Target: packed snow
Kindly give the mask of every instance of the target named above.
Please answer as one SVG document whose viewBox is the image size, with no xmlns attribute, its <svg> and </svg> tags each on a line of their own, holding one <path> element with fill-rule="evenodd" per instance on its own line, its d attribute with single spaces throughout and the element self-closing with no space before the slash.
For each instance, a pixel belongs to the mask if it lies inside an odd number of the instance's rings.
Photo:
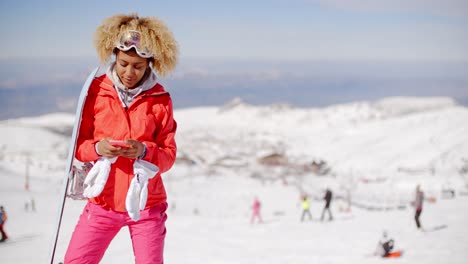
<svg viewBox="0 0 468 264">
<path fill-rule="evenodd" d="M 320 108 L 297 108 L 283 104 L 260 106 L 248 105 L 238 98 L 220 107 L 203 107 L 174 110 L 178 125 L 178 159 L 172 170 L 163 175 L 169 202 L 165 251 L 165 263 L 269 263 L 422 263 L 466 263 L 468 256 L 468 108 L 459 105 L 450 98 L 425 98 L 395 97 L 372 102 L 357 102 Z M 56 113 L 37 117 L 6 120 L 0 122 L 0 204 L 4 206 L 9 216 L 5 229 L 11 239 L 0 244 L 1 263 L 48 263 L 52 243 L 74 116 L 67 113 Z M 67 199 L 56 255 L 55 264 L 62 260 L 74 227 L 86 201 Z M 134 263 L 131 243 L 127 229 L 122 229 L 107 250 L 102 263 Z M 385 259 L 372 255 L 384 229 L 395 241 L 396 249 L 404 250 L 403 256 L 396 259 Z M 421 185 L 427 197 L 421 219 L 424 231 L 416 229 L 411 203 L 417 183 Z M 320 221 L 324 191 L 328 187 L 335 193 L 332 203 L 333 221 Z M 301 222 L 300 197 L 305 193 L 311 197 L 312 220 Z M 250 222 L 252 202 L 256 196 L 261 200 L 263 223 Z"/>
</svg>

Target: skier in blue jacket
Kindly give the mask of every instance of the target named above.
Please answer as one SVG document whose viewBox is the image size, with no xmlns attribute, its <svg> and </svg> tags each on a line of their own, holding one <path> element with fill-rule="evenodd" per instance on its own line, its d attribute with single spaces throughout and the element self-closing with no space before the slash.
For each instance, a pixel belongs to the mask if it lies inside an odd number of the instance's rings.
<svg viewBox="0 0 468 264">
<path fill-rule="evenodd" d="M 5 231 L 4 230 L 4 225 L 7 219 L 7 215 L 5 211 L 3 206 L 0 206 L 0 230 L 2 237 L 0 241 L 2 242 L 8 239 L 8 237 Z"/>
</svg>

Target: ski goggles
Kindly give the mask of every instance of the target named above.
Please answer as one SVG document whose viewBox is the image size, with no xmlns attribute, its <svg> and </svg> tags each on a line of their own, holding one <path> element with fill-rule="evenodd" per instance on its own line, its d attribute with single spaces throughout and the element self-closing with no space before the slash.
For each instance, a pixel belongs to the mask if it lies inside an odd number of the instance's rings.
<svg viewBox="0 0 468 264">
<path fill-rule="evenodd" d="M 148 48 L 144 47 L 142 47 L 141 42 L 141 33 L 138 31 L 133 30 L 129 30 L 122 35 L 120 39 L 116 44 L 116 48 L 117 48 L 122 51 L 127 51 L 133 48 L 137 51 L 136 52 L 140 57 L 145 58 L 149 58 L 153 57 L 153 55 L 149 50 Z"/>
</svg>

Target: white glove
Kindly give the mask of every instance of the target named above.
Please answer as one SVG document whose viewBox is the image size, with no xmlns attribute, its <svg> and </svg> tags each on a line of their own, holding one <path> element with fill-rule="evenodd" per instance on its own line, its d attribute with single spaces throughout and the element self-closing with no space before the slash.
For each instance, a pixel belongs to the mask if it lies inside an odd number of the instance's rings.
<svg viewBox="0 0 468 264">
<path fill-rule="evenodd" d="M 146 205 L 148 192 L 147 185 L 148 187 L 148 180 L 152 178 L 159 172 L 159 168 L 155 165 L 149 162 L 142 160 L 136 160 L 133 165 L 134 171 L 134 177 L 131 182 L 129 188 L 126 198 L 126 208 L 131 219 L 137 222 L 140 218 L 140 210 L 144 209 Z"/>
<path fill-rule="evenodd" d="M 107 181 L 112 163 L 116 161 L 117 157 L 110 159 L 101 157 L 93 166 L 87 175 L 84 182 L 85 187 L 83 192 L 83 196 L 89 198 L 93 198 L 98 196 L 102 191 Z"/>
</svg>

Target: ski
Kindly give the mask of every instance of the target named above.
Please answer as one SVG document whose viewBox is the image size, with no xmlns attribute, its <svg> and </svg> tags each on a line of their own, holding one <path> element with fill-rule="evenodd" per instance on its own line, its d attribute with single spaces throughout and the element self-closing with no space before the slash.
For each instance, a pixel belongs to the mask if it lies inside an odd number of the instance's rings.
<svg viewBox="0 0 468 264">
<path fill-rule="evenodd" d="M 16 243 L 33 241 L 34 240 L 41 237 L 43 235 L 39 234 L 25 234 L 15 237 L 10 237 L 6 240 L 4 240 L 0 241 L 0 247 L 7 247 L 7 246 L 16 244 Z"/>
<path fill-rule="evenodd" d="M 403 254 L 403 250 L 397 250 L 399 251 L 395 251 L 391 252 L 387 255 L 382 258 L 398 258 L 402 256 Z"/>
<path fill-rule="evenodd" d="M 65 176 L 61 191 L 61 197 L 58 209 L 57 220 L 50 252 L 50 263 L 53 264 L 60 230 L 65 203 L 67 196 L 68 187 L 70 180 L 70 173 L 72 169 L 76 148 L 77 138 L 81 122 L 83 109 L 88 93 L 89 88 L 97 73 L 100 67 L 97 67 L 88 77 L 83 86 L 81 90 L 77 105 L 73 129 L 67 161 L 66 165 Z"/>
<path fill-rule="evenodd" d="M 448 227 L 447 225 L 443 224 L 442 225 L 438 225 L 427 228 L 422 228 L 420 229 L 424 232 L 432 232 L 444 229 Z"/>
</svg>

